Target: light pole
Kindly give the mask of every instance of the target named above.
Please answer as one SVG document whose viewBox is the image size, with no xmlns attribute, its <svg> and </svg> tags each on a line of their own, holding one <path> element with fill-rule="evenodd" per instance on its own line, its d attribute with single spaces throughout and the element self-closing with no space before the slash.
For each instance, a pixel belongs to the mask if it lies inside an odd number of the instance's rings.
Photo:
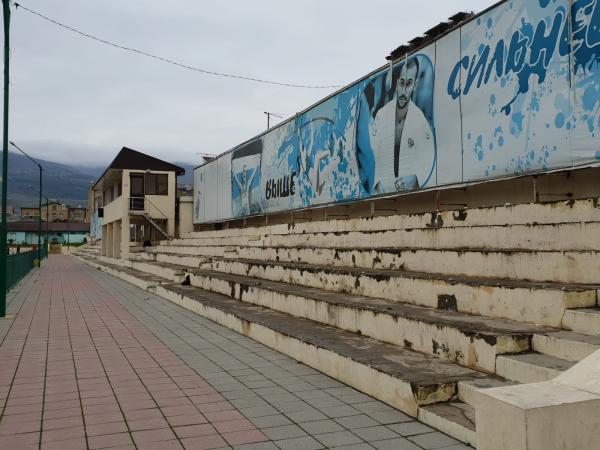
<svg viewBox="0 0 600 450">
<path fill-rule="evenodd" d="M 42 258 L 41 241 L 41 232 L 42 194 L 42 180 L 43 168 L 41 164 L 36 161 L 14 143 L 15 142 L 10 141 L 10 144 L 18 150 L 31 161 L 38 166 L 39 170 L 39 204 L 38 229 L 38 267 L 41 267 Z"/>
<path fill-rule="evenodd" d="M 7 206 L 8 158 L 8 128 L 9 122 L 8 118 L 9 110 L 9 89 L 10 33 L 10 0 L 2 0 L 3 8 L 4 38 L 4 78 L 3 127 L 3 152 L 2 159 L 3 163 L 2 176 L 2 197 L 0 227 L 0 318 L 6 316 L 7 264 Z"/>
</svg>

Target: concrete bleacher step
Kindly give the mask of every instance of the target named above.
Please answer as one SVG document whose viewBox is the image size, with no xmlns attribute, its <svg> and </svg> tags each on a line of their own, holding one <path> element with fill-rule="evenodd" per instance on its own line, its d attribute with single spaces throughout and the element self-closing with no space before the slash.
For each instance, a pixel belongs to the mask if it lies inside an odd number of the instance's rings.
<svg viewBox="0 0 600 450">
<path fill-rule="evenodd" d="M 543 334 L 534 334 L 532 340 L 532 349 L 536 352 L 570 361 L 578 362 L 600 349 L 600 336 L 596 336 L 587 334 L 570 331 L 561 330 L 555 332 Z"/>
<path fill-rule="evenodd" d="M 209 246 L 236 245 L 234 246 L 330 248 L 375 248 L 406 247 L 428 249 L 444 248 L 449 249 L 459 249 L 467 247 L 481 248 L 559 251 L 577 251 L 600 250 L 600 242 L 593 237 L 600 235 L 600 222 L 582 222 L 576 223 L 513 225 L 500 225 L 465 227 L 421 228 L 380 231 L 361 231 L 327 232 L 296 234 L 270 234 L 262 236 L 230 236 L 177 239 L 172 241 L 172 245 Z"/>
<path fill-rule="evenodd" d="M 201 270 L 194 270 L 160 264 L 134 262 L 132 268 L 155 275 L 162 274 L 165 280 L 181 282 L 186 272 L 193 286 L 286 313 L 362 334 L 376 339 L 429 354 L 464 365 L 494 373 L 497 354 L 520 352 L 529 350 L 531 337 L 534 333 L 549 332 L 553 330 L 513 322 L 406 304 L 388 300 L 341 294 L 278 282 L 256 280 L 248 277 Z"/>
<path fill-rule="evenodd" d="M 531 282 L 527 281 L 455 276 L 397 270 L 339 267 L 283 262 L 224 259 L 215 258 L 203 266 L 214 271 L 273 281 L 278 281 L 337 292 L 385 299 L 435 308 L 450 310 L 471 314 L 506 319 L 556 327 L 561 326 L 565 309 L 596 306 L 598 285 Z"/>
<path fill-rule="evenodd" d="M 575 365 L 575 362 L 535 352 L 511 355 L 501 355 L 497 357 L 496 368 L 496 373 L 503 378 L 521 383 L 532 383 L 552 380 L 563 372 Z"/>
<path fill-rule="evenodd" d="M 456 395 L 456 385 L 460 380 L 484 377 L 483 373 L 413 351 L 381 342 L 371 338 L 318 323 L 236 300 L 229 297 L 188 286 L 170 285 L 160 285 L 155 288 L 156 293 L 201 315 L 263 343 L 393 406 L 415 417 L 419 406 L 450 400 Z"/>
<path fill-rule="evenodd" d="M 594 283 L 599 281 L 600 265 L 600 253 L 595 251 L 580 251 L 570 252 L 558 251 L 496 250 L 488 248 L 437 249 L 401 248 L 361 249 L 327 248 L 257 247 L 246 246 L 238 248 L 237 257 L 242 259 L 305 263 L 310 264 L 379 269 L 400 269 L 409 271 L 480 277 L 486 277 L 572 283 Z"/>
<path fill-rule="evenodd" d="M 465 411 L 463 416 L 472 417 L 471 407 L 457 400 L 459 382 L 471 383 L 490 375 L 411 350 L 384 343 L 374 339 L 275 311 L 189 286 L 174 285 L 163 279 L 122 265 L 81 257 L 83 261 L 111 274 L 157 294 L 201 315 L 259 341 L 401 410 L 447 433 L 457 439 L 474 444 L 474 422 L 465 422 L 457 412 L 457 408 Z M 424 412 L 420 411 L 428 405 L 436 405 L 452 400 L 452 405 L 447 408 L 429 408 Z"/>
<path fill-rule="evenodd" d="M 83 255 L 76 255 L 77 258 L 90 265 L 114 276 L 122 279 L 142 289 L 147 290 L 154 287 L 159 284 L 166 283 L 170 283 L 173 281 L 167 280 L 161 276 L 139 271 L 125 265 L 116 263 L 109 263 L 109 262 Z"/>
<path fill-rule="evenodd" d="M 458 387 L 458 400 L 464 403 L 472 406 L 476 404 L 476 398 L 482 390 L 493 388 L 511 386 L 519 383 L 509 380 L 496 376 L 490 376 L 490 377 L 468 380 L 459 382 Z"/>
<path fill-rule="evenodd" d="M 475 416 L 475 409 L 471 406 L 465 403 L 458 401 L 448 402 L 420 407 L 418 414 L 418 419 L 426 424 L 475 447 L 477 446 Z"/>
<path fill-rule="evenodd" d="M 374 269 L 399 269 L 411 271 L 478 277 L 488 277 L 537 281 L 549 281 L 571 283 L 594 283 L 599 281 L 596 273 L 600 273 L 600 253 L 595 251 L 577 251 L 571 252 L 553 251 L 496 250 L 487 248 L 439 249 L 395 248 L 369 249 L 266 247 L 244 246 L 224 248 L 210 246 L 170 246 L 164 245 L 157 248 L 155 255 L 163 255 L 164 261 L 198 268 L 207 258 L 216 257 L 237 258 L 249 260 L 292 262 L 340 267 L 356 267 Z M 177 262 L 178 257 L 186 258 L 189 263 Z"/>
<path fill-rule="evenodd" d="M 376 340 L 362 335 L 237 300 L 227 296 L 203 290 L 193 286 L 183 286 L 159 280 L 141 271 L 105 262 L 82 258 L 86 262 L 127 281 L 136 276 L 138 280 L 135 284 L 140 287 L 146 281 L 152 281 L 144 288 L 190 310 L 263 343 L 393 406 L 416 418 L 420 406 L 451 400 L 457 395 L 457 382 L 486 377 L 487 374 L 427 355 Z"/>
<path fill-rule="evenodd" d="M 579 308 L 575 309 L 570 309 L 564 312 L 563 327 L 569 330 L 600 336 L 600 308 Z"/>
<path fill-rule="evenodd" d="M 493 373 L 497 354 L 525 351 L 529 349 L 532 334 L 552 330 L 505 320 L 469 315 L 452 311 L 440 310 L 389 300 L 343 294 L 279 282 L 252 279 L 244 276 L 201 270 L 188 271 L 191 285 L 290 314 L 375 338 L 382 341 L 409 348 Z"/>
<path fill-rule="evenodd" d="M 402 214 L 363 218 L 325 219 L 316 221 L 274 225 L 193 232 L 187 233 L 183 238 L 192 239 L 223 237 L 237 237 L 245 235 L 260 236 L 275 234 L 289 235 L 293 234 L 374 231 L 453 227 L 477 227 L 497 225 L 505 226 L 512 225 L 541 225 L 589 222 L 600 222 L 600 210 L 597 198 L 575 200 L 498 206 L 407 214 Z"/>
</svg>

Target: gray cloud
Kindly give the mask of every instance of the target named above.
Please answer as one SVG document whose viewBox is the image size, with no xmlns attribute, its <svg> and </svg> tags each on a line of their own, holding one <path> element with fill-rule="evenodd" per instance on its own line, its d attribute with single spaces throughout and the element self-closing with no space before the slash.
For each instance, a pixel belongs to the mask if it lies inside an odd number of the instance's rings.
<svg viewBox="0 0 600 450">
<path fill-rule="evenodd" d="M 12 36 L 11 139 L 22 144 L 31 154 L 44 159 L 86 165 L 106 165 L 123 145 L 172 161 L 199 162 L 196 152 L 218 154 L 262 131 L 267 123 L 263 111 L 281 112 L 290 116 L 324 97 L 332 91 L 292 89 L 208 76 L 180 69 L 87 40 L 43 21 L 23 11 L 13 13 Z M 235 1 L 199 0 L 172 0 L 166 3 L 155 0 L 105 0 L 98 2 L 75 0 L 23 0 L 24 5 L 91 34 L 179 61 L 212 70 L 288 82 L 312 84 L 346 84 L 382 65 L 389 51 L 460 10 L 480 10 L 490 5 L 491 0 L 372 0 L 368 2 L 352 0 L 285 2 L 274 0 Z"/>
</svg>

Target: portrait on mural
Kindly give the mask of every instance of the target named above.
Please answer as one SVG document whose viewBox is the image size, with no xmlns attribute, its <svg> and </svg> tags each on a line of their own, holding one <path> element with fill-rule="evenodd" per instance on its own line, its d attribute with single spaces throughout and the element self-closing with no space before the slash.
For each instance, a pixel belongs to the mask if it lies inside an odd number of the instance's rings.
<svg viewBox="0 0 600 450">
<path fill-rule="evenodd" d="M 234 217 L 240 217 L 259 213 L 262 209 L 261 204 L 261 162 L 262 158 L 263 144 L 261 139 L 257 139 L 233 151 L 231 158 L 232 211 Z"/>
<path fill-rule="evenodd" d="M 434 169 L 436 158 L 436 146 L 433 116 L 434 75 L 433 66 L 429 58 L 424 55 L 415 55 L 376 75 L 366 82 L 359 99 L 359 110 L 357 122 L 356 149 L 362 187 L 367 195 L 374 195 L 415 189 L 424 187 L 428 184 Z"/>
</svg>

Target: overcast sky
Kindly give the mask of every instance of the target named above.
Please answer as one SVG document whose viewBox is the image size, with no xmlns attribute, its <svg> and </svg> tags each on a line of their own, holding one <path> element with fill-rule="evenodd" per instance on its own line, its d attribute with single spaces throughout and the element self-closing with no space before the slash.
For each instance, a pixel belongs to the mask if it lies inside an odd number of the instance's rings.
<svg viewBox="0 0 600 450">
<path fill-rule="evenodd" d="M 53 161 L 89 165 L 107 165 L 123 145 L 172 161 L 199 163 L 197 152 L 219 154 L 264 130 L 266 126 L 265 110 L 291 116 L 334 91 L 285 88 L 204 75 L 172 66 L 88 40 L 40 19 L 19 9 L 12 15 L 11 102 L 11 138 L 34 156 Z M 347 84 L 385 63 L 385 57 L 393 49 L 459 11 L 480 11 L 493 4 L 492 0 L 316 0 L 291 1 L 275 0 L 101 0 L 22 0 L 22 4 L 66 24 L 102 38 L 205 69 L 298 84 Z"/>
</svg>

